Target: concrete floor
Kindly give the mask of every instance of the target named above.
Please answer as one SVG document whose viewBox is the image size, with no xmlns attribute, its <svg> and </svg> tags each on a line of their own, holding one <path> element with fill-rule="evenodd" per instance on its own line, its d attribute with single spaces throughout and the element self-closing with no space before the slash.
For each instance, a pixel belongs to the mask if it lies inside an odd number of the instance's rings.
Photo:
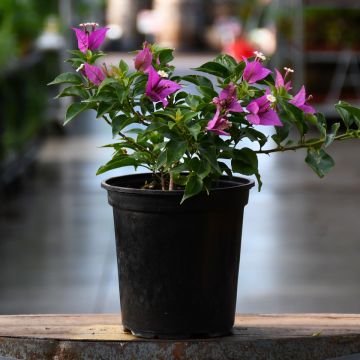
<svg viewBox="0 0 360 360">
<path fill-rule="evenodd" d="M 96 148 L 109 142 L 110 130 L 90 116 L 75 121 L 68 129 L 69 136 L 49 138 L 41 149 L 36 167 L 14 194 L 8 194 L 0 203 L 0 314 L 33 313 L 86 313 L 119 311 L 118 290 L 112 215 L 105 191 L 100 188 L 100 180 L 126 171 L 115 171 L 96 177 L 96 168 L 108 160 L 109 150 Z M 335 144 L 331 152 L 337 163 L 336 168 L 322 181 L 303 162 L 305 154 L 301 152 L 262 156 L 260 163 L 264 185 L 261 194 L 253 188 L 245 214 L 238 294 L 237 313 L 294 312 L 327 312 L 360 313 L 360 236 L 359 231 L 360 195 L 360 140 Z"/>
</svg>

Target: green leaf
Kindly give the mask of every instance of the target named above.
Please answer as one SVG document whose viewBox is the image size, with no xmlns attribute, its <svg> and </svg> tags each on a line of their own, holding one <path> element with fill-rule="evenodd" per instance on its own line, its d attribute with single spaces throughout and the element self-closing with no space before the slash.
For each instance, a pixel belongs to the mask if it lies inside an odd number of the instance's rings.
<svg viewBox="0 0 360 360">
<path fill-rule="evenodd" d="M 181 92 L 177 92 L 174 97 L 175 102 L 183 101 L 183 100 L 187 98 L 188 94 L 188 93 L 184 91 L 179 91 Z"/>
<path fill-rule="evenodd" d="M 236 60 L 231 56 L 226 54 L 220 54 L 215 58 L 215 62 L 216 62 L 226 67 L 231 72 L 233 72 L 237 66 L 238 64 Z"/>
<path fill-rule="evenodd" d="M 158 118 L 156 120 L 155 118 L 147 128 L 146 130 L 147 132 L 158 131 L 164 132 L 168 127 L 168 123 L 163 121 Z"/>
<path fill-rule="evenodd" d="M 88 96 L 88 94 L 86 90 L 81 86 L 70 86 L 65 88 L 55 97 L 58 98 L 70 96 L 77 96 L 83 98 L 87 98 Z"/>
<path fill-rule="evenodd" d="M 331 169 L 335 164 L 334 160 L 322 149 L 319 149 L 309 148 L 308 151 L 305 161 L 321 179 L 325 174 L 331 170 Z"/>
<path fill-rule="evenodd" d="M 242 133 L 251 141 L 257 141 L 261 147 L 265 145 L 267 141 L 267 137 L 261 132 L 253 128 L 249 127 L 247 128 L 242 129 Z M 283 128 L 284 126 L 282 127 L 276 127 L 275 129 L 279 128 Z"/>
<path fill-rule="evenodd" d="M 343 101 L 341 101 L 335 106 L 340 107 L 341 107 L 345 109 L 352 115 L 356 117 L 360 118 L 360 109 L 356 107 L 355 107 L 348 103 Z"/>
<path fill-rule="evenodd" d="M 182 174 L 179 172 L 172 172 L 173 176 L 173 180 L 175 184 L 182 186 L 185 186 L 188 178 L 188 175 Z M 183 163 L 182 165 L 184 165 Z"/>
<path fill-rule="evenodd" d="M 219 165 L 223 173 L 224 172 L 228 175 L 226 176 L 232 177 L 232 172 L 228 165 L 223 162 L 219 162 Z"/>
<path fill-rule="evenodd" d="M 84 102 L 89 103 L 102 103 L 100 102 L 108 103 L 112 103 L 117 100 L 116 96 L 117 95 L 113 93 L 108 91 L 103 91 L 101 94 L 97 95 L 96 95 L 85 100 L 84 101 Z"/>
<path fill-rule="evenodd" d="M 186 110 L 182 113 L 182 121 L 187 124 L 191 123 L 195 117 L 199 114 L 199 112 L 195 112 Z"/>
<path fill-rule="evenodd" d="M 101 148 L 113 148 L 117 151 L 124 151 L 125 146 L 126 148 L 126 142 L 125 144 L 121 142 L 117 142 L 117 143 L 106 144 L 106 145 L 101 146 Z M 126 154 L 126 152 L 122 152 L 125 154 Z"/>
<path fill-rule="evenodd" d="M 173 174 L 178 174 L 182 173 L 187 172 L 189 171 L 188 162 L 183 162 L 185 163 L 182 163 L 173 167 L 170 172 Z"/>
<path fill-rule="evenodd" d="M 240 77 L 242 75 L 246 65 L 244 61 L 242 61 L 238 64 L 237 64 L 236 68 L 235 68 L 233 73 L 238 77 Z"/>
<path fill-rule="evenodd" d="M 355 122 L 357 127 L 360 128 L 360 109 L 351 105 L 348 103 L 343 101 L 339 101 L 339 103 L 335 105 L 335 107 L 342 118 L 347 129 Z"/>
<path fill-rule="evenodd" d="M 87 61 L 91 64 L 95 64 L 97 59 L 98 59 L 104 56 L 105 54 L 102 52 L 98 52 L 96 53 L 92 53 L 91 58 L 88 60 Z"/>
<path fill-rule="evenodd" d="M 211 169 L 210 165 L 207 161 L 201 160 L 198 158 L 195 157 L 190 160 L 190 169 L 191 169 L 193 173 L 195 173 L 202 179 L 203 179 L 207 176 L 208 176 L 211 171 Z"/>
<path fill-rule="evenodd" d="M 136 128 L 132 128 L 127 131 L 127 133 L 141 135 L 141 139 L 140 137 L 139 141 L 143 141 L 144 140 L 143 136 L 144 134 L 144 130 L 145 132 L 144 128 L 139 128 L 140 127 Z"/>
<path fill-rule="evenodd" d="M 197 88 L 201 94 L 208 98 L 213 99 L 213 98 L 218 96 L 218 94 L 213 90 L 214 89 L 209 87 L 203 86 L 198 86 Z"/>
<path fill-rule="evenodd" d="M 159 60 L 161 65 L 166 65 L 172 61 L 174 57 L 173 54 L 173 49 L 168 48 L 160 50 L 159 55 Z"/>
<path fill-rule="evenodd" d="M 262 187 L 262 183 L 263 184 L 261 180 L 261 177 L 258 171 L 256 174 L 255 172 L 256 180 L 257 178 L 258 187 L 258 191 L 260 192 Z"/>
<path fill-rule="evenodd" d="M 216 62 L 211 62 L 211 61 L 204 64 L 197 68 L 193 68 L 192 70 L 193 70 L 210 74 L 223 78 L 227 78 L 230 74 L 229 70 L 224 66 Z"/>
<path fill-rule="evenodd" d="M 82 112 L 86 110 L 87 110 L 89 105 L 86 103 L 72 103 L 68 108 L 66 113 L 64 125 L 65 125 L 68 123 Z"/>
<path fill-rule="evenodd" d="M 335 105 L 335 107 L 337 111 L 341 117 L 343 121 L 343 122 L 347 129 L 349 129 L 352 124 L 353 121 L 351 116 L 350 116 L 349 112 L 340 105 L 341 103 L 340 101 L 339 104 Z"/>
<path fill-rule="evenodd" d="M 199 123 L 195 123 L 195 124 L 189 127 L 188 128 L 189 131 L 194 138 L 195 140 L 196 141 L 199 134 L 200 134 L 201 130 L 201 125 Z"/>
<path fill-rule="evenodd" d="M 203 157 L 210 165 L 215 172 L 220 175 L 222 174 L 222 171 L 219 165 L 217 160 L 217 156 L 216 147 L 214 146 L 207 146 L 206 148 L 202 148 L 201 151 L 201 157 Z"/>
<path fill-rule="evenodd" d="M 186 184 L 186 185 L 183 197 L 181 201 L 181 204 L 187 199 L 201 192 L 203 188 L 203 182 L 201 178 L 197 175 L 193 173 L 191 173 Z"/>
<path fill-rule="evenodd" d="M 169 166 L 173 163 L 181 159 L 187 149 L 186 142 L 184 141 L 171 140 L 167 143 L 166 148 L 166 162 L 168 166 Z"/>
<path fill-rule="evenodd" d="M 101 102 L 100 101 L 97 110 L 97 118 L 100 118 L 106 114 L 110 112 L 114 105 L 113 103 Z"/>
<path fill-rule="evenodd" d="M 281 145 L 281 144 L 289 135 L 290 130 L 291 128 L 291 124 L 286 120 L 281 119 L 283 126 L 276 126 L 275 128 L 276 134 L 272 135 L 272 139 L 274 140 L 277 145 Z"/>
<path fill-rule="evenodd" d="M 106 77 L 99 86 L 97 91 L 97 95 L 99 95 L 103 89 L 112 85 L 118 85 L 118 81 L 115 79 L 110 77 Z"/>
<path fill-rule="evenodd" d="M 135 167 L 139 165 L 138 161 L 132 157 L 128 155 L 123 155 L 116 157 L 111 160 L 106 164 L 100 167 L 95 175 L 99 175 L 108 171 L 119 168 L 127 166 L 135 166 Z"/>
<path fill-rule="evenodd" d="M 324 147 L 328 147 L 334 140 L 340 127 L 340 123 L 334 123 L 331 128 L 331 133 L 327 134 L 326 137 L 324 145 Z"/>
<path fill-rule="evenodd" d="M 124 88 L 119 88 L 116 90 L 116 94 L 120 104 L 123 104 L 126 99 L 127 99 L 128 95 L 128 91 Z"/>
<path fill-rule="evenodd" d="M 201 99 L 200 97 L 195 95 L 189 94 L 186 99 L 186 103 L 190 108 L 192 111 L 196 111 L 201 101 Z"/>
<path fill-rule="evenodd" d="M 244 148 L 239 150 L 237 149 L 234 150 L 234 157 L 231 162 L 232 166 L 232 170 L 241 174 L 248 175 L 255 175 L 258 183 L 258 191 L 262 190 L 261 189 L 262 185 L 261 177 L 258 170 L 258 161 L 256 153 L 252 150 L 248 148 Z"/>
<path fill-rule="evenodd" d="M 145 93 L 145 89 L 147 81 L 147 77 L 146 75 L 142 75 L 138 77 L 137 76 L 135 83 L 134 81 L 134 86 L 132 92 L 133 92 L 132 96 L 135 97 L 139 95 L 143 95 Z"/>
<path fill-rule="evenodd" d="M 73 58 L 66 59 L 65 62 L 71 63 L 73 68 L 76 69 L 83 64 L 86 59 L 73 57 Z"/>
<path fill-rule="evenodd" d="M 320 133 L 323 137 L 326 137 L 327 133 L 327 123 L 326 119 L 323 114 L 319 113 L 315 116 L 317 116 L 317 121 L 316 126 Z"/>
<path fill-rule="evenodd" d="M 129 68 L 128 64 L 122 59 L 121 59 L 119 63 L 119 68 L 123 74 L 126 74 L 128 72 Z"/>
<path fill-rule="evenodd" d="M 233 171 L 234 171 L 241 174 L 248 175 L 252 175 L 257 173 L 258 171 L 258 161 L 256 153 L 252 150 L 248 148 L 244 148 L 240 149 L 234 149 L 233 157 L 232 162 L 231 161 Z"/>
<path fill-rule="evenodd" d="M 167 155 L 166 151 L 162 151 L 158 157 L 157 160 L 156 164 L 156 168 L 159 169 L 165 165 L 167 160 Z"/>
<path fill-rule="evenodd" d="M 169 121 L 168 123 L 168 127 L 171 131 L 173 129 L 176 124 L 175 122 L 171 121 Z"/>
<path fill-rule="evenodd" d="M 213 88 L 213 83 L 207 78 L 203 76 L 199 75 L 188 75 L 182 77 L 182 80 L 192 83 L 198 86 L 203 86 L 211 88 Z"/>
<path fill-rule="evenodd" d="M 52 85 L 64 83 L 78 84 L 79 85 L 83 83 L 82 78 L 79 74 L 75 73 L 68 72 L 59 75 L 51 82 L 46 85 Z"/>
<path fill-rule="evenodd" d="M 67 52 L 80 58 L 85 59 L 86 59 L 86 55 L 82 52 L 79 50 L 68 50 Z"/>
<path fill-rule="evenodd" d="M 124 115 L 125 114 L 123 114 L 116 116 L 112 121 L 112 130 L 113 136 L 115 136 L 126 127 L 129 125 L 137 122 L 136 118 Z"/>
<path fill-rule="evenodd" d="M 304 112 L 292 104 L 290 103 L 283 104 L 285 103 L 282 104 L 289 118 L 296 126 L 298 130 L 301 137 L 305 135 L 307 133 L 308 127 L 304 120 Z"/>
</svg>

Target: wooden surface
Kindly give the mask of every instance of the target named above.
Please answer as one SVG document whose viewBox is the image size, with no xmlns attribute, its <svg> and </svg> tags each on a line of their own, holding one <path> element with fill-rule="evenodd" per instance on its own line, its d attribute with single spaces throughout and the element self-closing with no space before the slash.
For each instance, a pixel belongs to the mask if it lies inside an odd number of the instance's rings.
<svg viewBox="0 0 360 360">
<path fill-rule="evenodd" d="M 302 315 L 237 315 L 233 335 L 227 337 L 210 339 L 195 339 L 178 341 L 138 339 L 123 331 L 120 317 L 116 315 L 42 315 L 20 316 L 0 316 L 0 359 L 53 359 L 57 360 L 66 359 L 177 359 L 244 359 L 281 359 L 342 359 L 360 359 L 360 315 L 318 314 L 306 314 Z"/>
</svg>

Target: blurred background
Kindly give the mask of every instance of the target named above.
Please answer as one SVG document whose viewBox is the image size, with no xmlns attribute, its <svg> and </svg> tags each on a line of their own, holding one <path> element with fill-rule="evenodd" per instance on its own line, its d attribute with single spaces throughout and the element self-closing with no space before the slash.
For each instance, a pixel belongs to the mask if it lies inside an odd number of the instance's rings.
<svg viewBox="0 0 360 360">
<path fill-rule="evenodd" d="M 132 169 L 111 172 L 99 177 L 94 176 L 97 168 L 109 159 L 109 151 L 97 148 L 109 142 L 111 131 L 90 112 L 63 128 L 62 121 L 67 102 L 53 99 L 58 90 L 45 86 L 60 72 L 67 71 L 66 49 L 75 49 L 76 43 L 70 27 L 84 22 L 95 21 L 110 27 L 105 45 L 108 61 L 115 62 L 122 58 L 131 63 L 134 56 L 128 52 L 140 47 L 144 39 L 176 48 L 176 65 L 180 74 L 223 51 L 239 59 L 259 49 L 268 56 L 272 66 L 294 68 L 293 80 L 296 92 L 303 82 L 314 98 L 312 105 L 327 115 L 329 123 L 338 119 L 332 105 L 340 98 L 360 106 L 360 2 L 352 0 L 236 0 L 0 0 L 0 314 L 119 312 L 119 301 L 112 212 L 100 183 L 104 178 L 126 173 Z M 259 159 L 264 185 L 261 194 L 253 189 L 245 214 L 238 293 L 237 313 L 292 312 L 360 312 L 360 237 L 358 227 L 360 208 L 360 140 L 334 144 L 330 152 L 338 165 L 324 180 L 319 180 L 304 163 L 305 153 L 277 154 Z"/>
</svg>

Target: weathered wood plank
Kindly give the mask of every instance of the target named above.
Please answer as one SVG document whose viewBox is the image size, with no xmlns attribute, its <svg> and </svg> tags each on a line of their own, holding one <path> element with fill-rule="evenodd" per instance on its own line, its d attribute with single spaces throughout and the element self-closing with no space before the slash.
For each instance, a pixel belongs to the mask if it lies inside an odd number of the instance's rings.
<svg viewBox="0 0 360 360">
<path fill-rule="evenodd" d="M 237 315 L 233 336 L 213 339 L 195 339 L 180 341 L 138 339 L 124 332 L 121 326 L 121 318 L 117 315 L 42 315 L 20 316 L 0 316 L 0 357 L 8 357 L 18 359 L 57 359 L 139 359 L 207 359 L 238 359 L 242 360 L 253 359 L 298 359 L 321 360 L 338 358 L 342 360 L 341 356 L 357 355 L 360 360 L 360 315 L 318 314 L 305 314 L 301 315 Z"/>
</svg>

